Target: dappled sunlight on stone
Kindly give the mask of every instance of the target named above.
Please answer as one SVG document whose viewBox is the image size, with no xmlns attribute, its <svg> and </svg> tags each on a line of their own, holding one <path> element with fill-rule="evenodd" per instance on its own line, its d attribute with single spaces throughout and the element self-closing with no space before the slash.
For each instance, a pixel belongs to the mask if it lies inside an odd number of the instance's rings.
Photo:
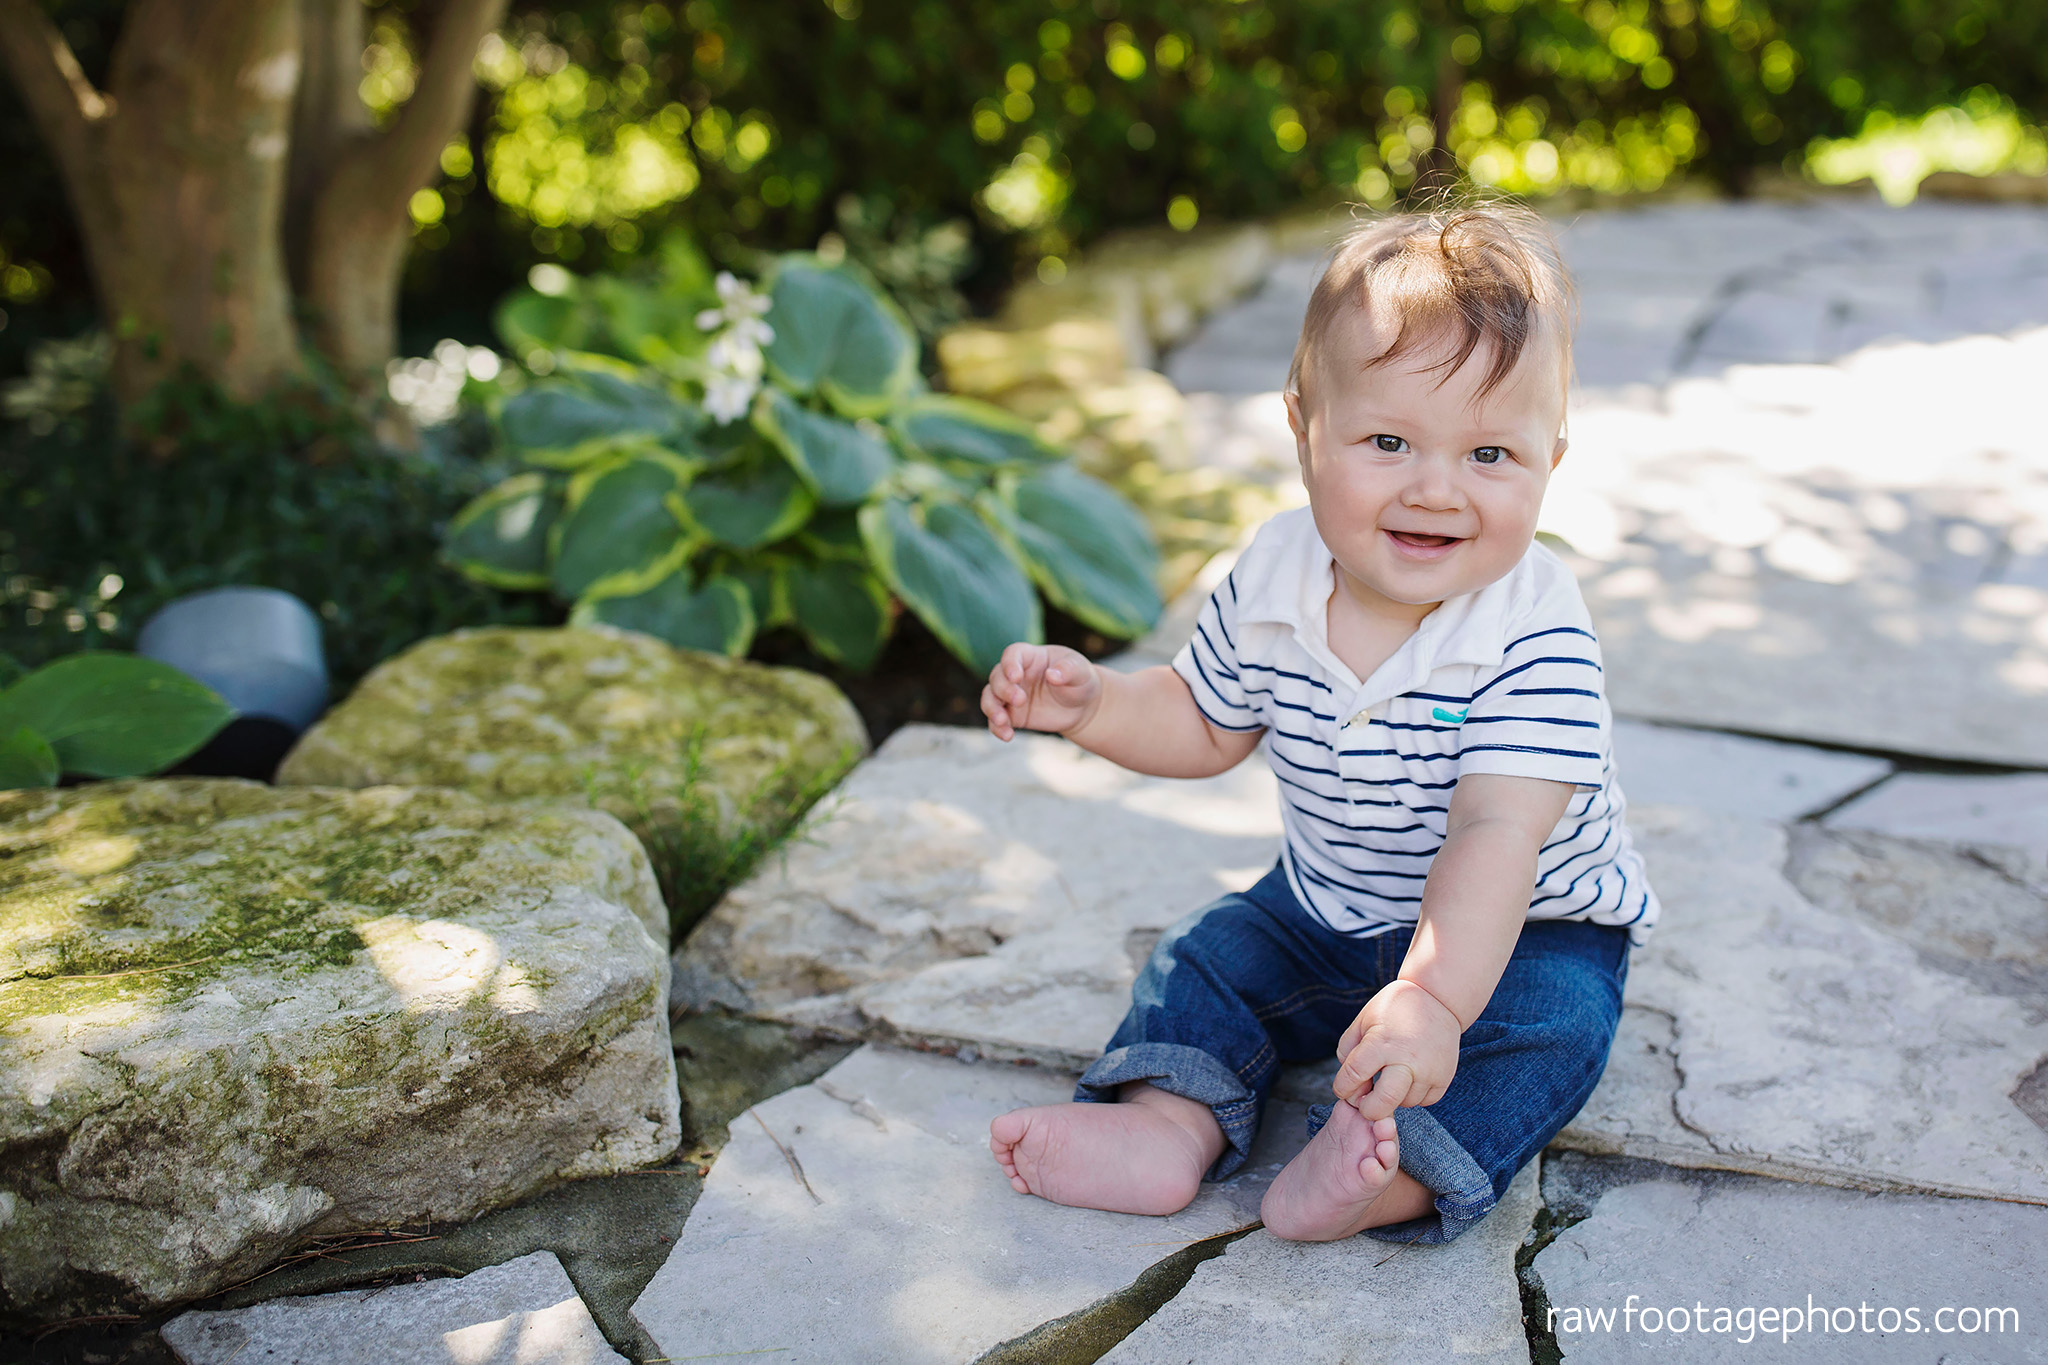
<svg viewBox="0 0 2048 1365">
<path fill-rule="evenodd" d="M 117 835 L 76 838 L 60 841 L 51 860 L 65 872 L 80 876 L 98 876 L 124 867 L 139 854 L 140 843 L 132 836 Z"/>
<path fill-rule="evenodd" d="M 498 972 L 502 955 L 492 937 L 468 926 L 439 920 L 419 922 L 400 916 L 389 916 L 362 923 L 356 927 L 379 971 L 409 1009 L 427 1009 L 458 1004 L 481 991 Z"/>
</svg>

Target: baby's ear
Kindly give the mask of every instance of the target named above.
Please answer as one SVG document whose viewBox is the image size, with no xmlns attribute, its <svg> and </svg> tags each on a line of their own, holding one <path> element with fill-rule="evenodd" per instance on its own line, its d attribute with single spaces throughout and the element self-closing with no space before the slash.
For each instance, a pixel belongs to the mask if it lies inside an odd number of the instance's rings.
<svg viewBox="0 0 2048 1365">
<path fill-rule="evenodd" d="M 1557 438 L 1550 466 L 1553 471 L 1564 457 L 1569 444 L 1568 437 L 1561 432 Z"/>
<path fill-rule="evenodd" d="M 1307 420 L 1302 407 L 1302 397 L 1299 389 L 1291 389 L 1284 392 L 1283 397 L 1287 413 L 1288 423 L 1296 441 L 1298 458 L 1305 464 L 1308 456 Z"/>
</svg>

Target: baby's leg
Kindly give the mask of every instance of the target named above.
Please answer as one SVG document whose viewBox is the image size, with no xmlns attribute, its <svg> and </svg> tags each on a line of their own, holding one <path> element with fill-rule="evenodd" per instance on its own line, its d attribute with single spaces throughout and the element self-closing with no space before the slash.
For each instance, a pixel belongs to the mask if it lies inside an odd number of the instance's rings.
<svg viewBox="0 0 2048 1365">
<path fill-rule="evenodd" d="M 1179 1211 L 1194 1198 L 1202 1178 L 1225 1149 L 1226 1140 L 1209 1106 L 1136 1081 L 1119 1090 L 1119 1104 L 1070 1103 L 1017 1110 L 997 1118 L 991 1125 L 990 1147 L 1016 1190 L 1061 1204 L 1135 1214 L 1164 1215 Z"/>
<path fill-rule="evenodd" d="M 1282 1238 L 1301 1241 L 1328 1241 L 1348 1237 L 1368 1227 L 1382 1226 L 1423 1216 L 1433 1209 L 1434 1193 L 1400 1169 L 1396 1123 L 1390 1118 L 1368 1122 L 1350 1103 L 1338 1101 L 1325 1125 L 1282 1171 L 1264 1197 L 1261 1214 L 1268 1230 Z"/>
</svg>

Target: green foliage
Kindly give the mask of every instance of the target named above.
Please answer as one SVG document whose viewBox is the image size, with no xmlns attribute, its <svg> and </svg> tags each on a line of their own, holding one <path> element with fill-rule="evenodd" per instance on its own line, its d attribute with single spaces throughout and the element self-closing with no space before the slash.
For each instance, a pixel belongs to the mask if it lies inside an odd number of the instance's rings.
<svg viewBox="0 0 2048 1365">
<path fill-rule="evenodd" d="M 706 730 L 700 726 L 687 735 L 681 775 L 672 788 L 657 786 L 644 767 L 626 772 L 621 780 L 600 781 L 594 772 L 584 779 L 592 806 L 608 799 L 623 799 L 633 811 L 630 823 L 640 834 L 669 913 L 672 942 L 678 943 L 729 889 L 747 878 L 764 859 L 785 846 L 794 835 L 802 816 L 853 766 L 859 755 L 851 750 L 806 782 L 798 780 L 786 766 L 769 772 L 734 812 L 726 812 L 705 779 Z"/>
<path fill-rule="evenodd" d="M 0 428 L 0 649 L 29 667 L 85 649 L 131 649 L 140 624 L 171 599 L 222 585 L 267 586 L 294 593 L 320 613 L 329 668 L 338 689 L 346 689 L 371 666 L 420 638 L 471 624 L 549 622 L 562 618 L 543 595 L 511 594 L 449 572 L 437 560 L 448 519 L 504 471 L 480 465 L 462 446 L 473 428 L 454 423 L 418 454 L 392 453 L 316 393 L 304 392 L 249 407 L 190 384 L 173 384 L 140 413 L 141 432 L 124 434 L 105 395 L 36 431 L 26 420 Z M 488 521 L 508 534 L 521 517 L 517 507 Z"/>
<path fill-rule="evenodd" d="M 0 788 L 51 786 L 62 773 L 101 778 L 135 777 L 159 771 L 194 753 L 233 718 L 233 711 L 216 693 L 172 666 L 141 656 L 88 650 L 50 663 L 0 690 Z"/>
<path fill-rule="evenodd" d="M 923 392 L 914 330 L 861 272 L 807 255 L 778 261 L 764 298 L 727 276 L 694 297 L 668 280 L 641 285 L 667 305 L 636 308 L 620 280 L 559 283 L 555 298 L 612 300 L 612 318 L 690 315 L 692 326 L 717 333 L 708 346 L 647 346 L 643 331 L 564 310 L 556 334 L 528 330 L 512 341 L 550 374 L 503 403 L 497 418 L 506 448 L 531 467 L 482 494 L 452 520 L 446 556 L 476 581 L 504 586 L 546 585 L 575 604 L 571 618 L 644 631 L 678 645 L 742 656 L 762 630 L 791 626 L 818 655 L 856 670 L 870 667 L 891 632 L 894 598 L 916 614 L 963 664 L 985 673 L 1009 642 L 1043 638 L 1039 592 L 1098 631 L 1123 638 L 1142 633 L 1158 618 L 1157 551 L 1142 518 L 1114 490 L 1073 468 L 1026 424 L 984 403 Z M 499 316 L 541 326 L 536 291 L 508 300 Z"/>
</svg>

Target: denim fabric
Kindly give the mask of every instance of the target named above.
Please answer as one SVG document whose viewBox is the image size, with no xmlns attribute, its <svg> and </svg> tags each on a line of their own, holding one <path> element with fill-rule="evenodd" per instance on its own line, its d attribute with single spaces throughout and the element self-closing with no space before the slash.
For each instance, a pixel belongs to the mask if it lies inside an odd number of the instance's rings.
<svg viewBox="0 0 2048 1365">
<path fill-rule="evenodd" d="M 1079 1080 L 1077 1101 L 1114 1101 L 1117 1086 L 1139 1079 L 1211 1106 L 1229 1144 L 1208 1178 L 1225 1179 L 1247 1160 L 1267 1096 L 1283 1064 L 1327 1059 L 1360 1008 L 1397 975 L 1413 936 L 1412 926 L 1361 939 L 1333 933 L 1300 907 L 1278 866 L 1248 891 L 1225 896 L 1179 922 L 1164 935 L 1134 986 L 1132 1006 L 1104 1054 Z M 1600 1078 L 1619 1018 L 1629 943 L 1626 928 L 1556 920 L 1526 922 L 1494 996 L 1461 1040 L 1458 1070 L 1446 1094 L 1432 1106 L 1397 1111 L 1402 1168 L 1437 1195 L 1435 1213 L 1427 1218 L 1368 1231 L 1386 1240 L 1431 1243 L 1450 1240 L 1486 1216 L 1516 1174 L 1579 1110 Z M 1311 1136 L 1331 1112 L 1324 1105 L 1310 1114 Z"/>
</svg>

